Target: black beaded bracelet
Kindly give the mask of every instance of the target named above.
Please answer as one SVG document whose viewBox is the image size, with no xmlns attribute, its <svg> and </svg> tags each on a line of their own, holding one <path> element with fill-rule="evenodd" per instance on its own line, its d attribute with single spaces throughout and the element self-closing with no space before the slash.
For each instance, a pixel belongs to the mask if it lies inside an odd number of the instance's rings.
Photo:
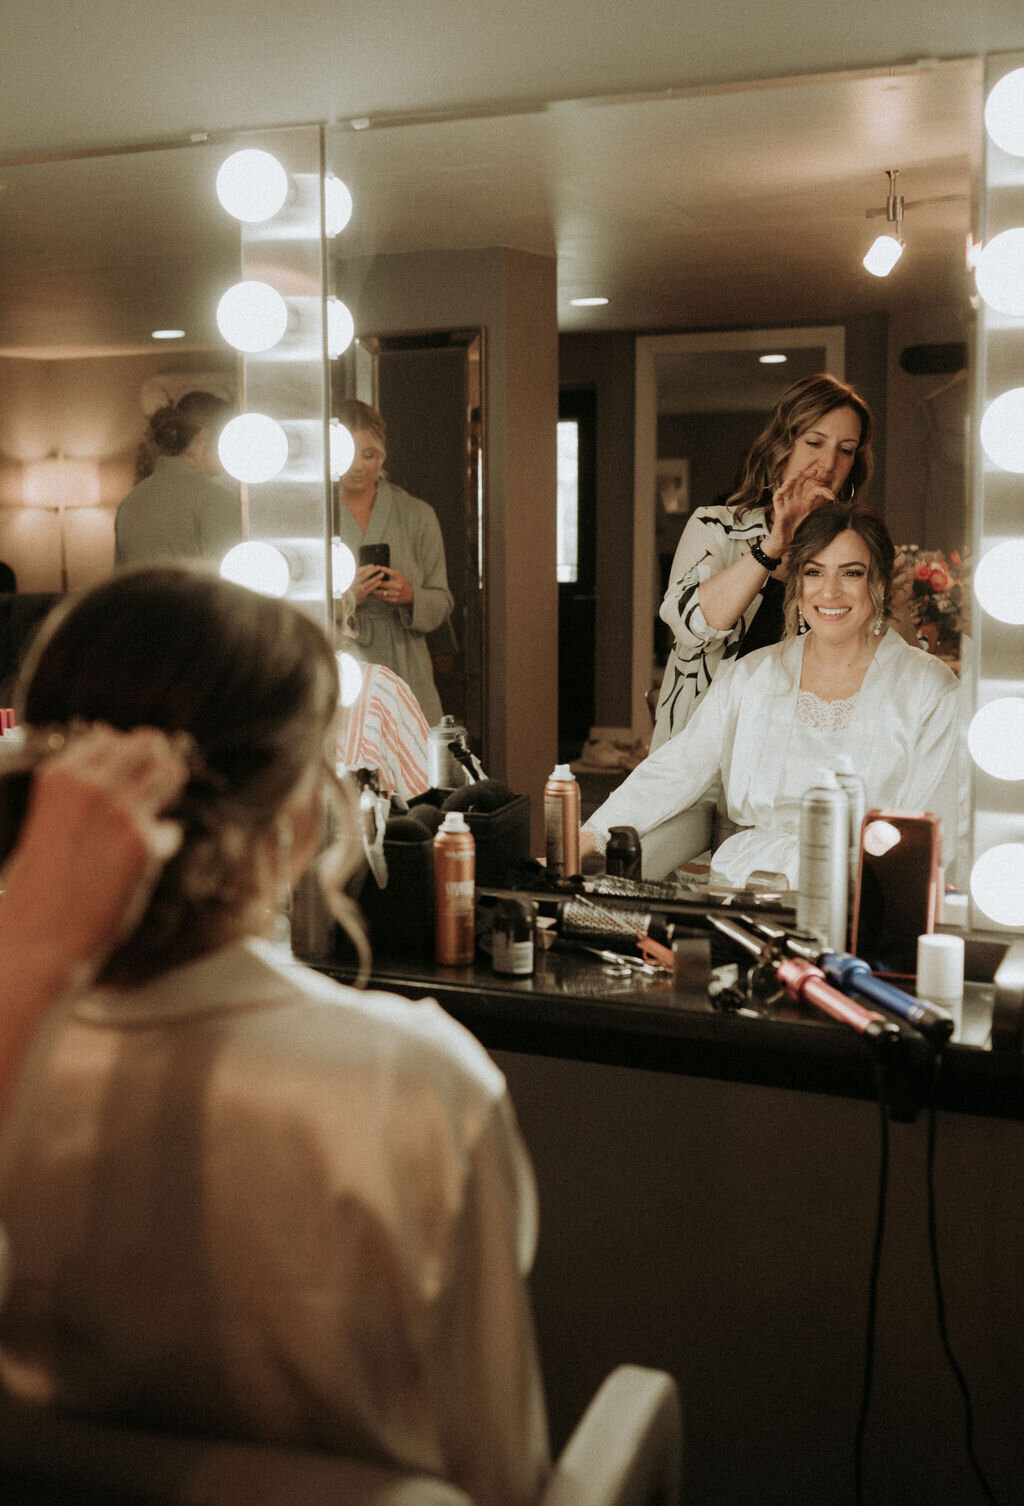
<svg viewBox="0 0 1024 1506">
<path fill-rule="evenodd" d="M 770 572 L 781 566 L 782 558 L 774 558 L 765 553 L 758 542 L 750 544 L 750 555 L 765 569 Z"/>
</svg>

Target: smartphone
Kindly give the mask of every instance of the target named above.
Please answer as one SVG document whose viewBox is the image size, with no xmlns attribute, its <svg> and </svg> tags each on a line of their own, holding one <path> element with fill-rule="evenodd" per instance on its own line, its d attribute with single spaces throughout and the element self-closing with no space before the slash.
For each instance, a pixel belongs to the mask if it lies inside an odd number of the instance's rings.
<svg viewBox="0 0 1024 1506">
<path fill-rule="evenodd" d="M 390 547 L 388 543 L 384 543 L 366 544 L 359 546 L 358 553 L 358 566 L 370 565 L 390 568 Z"/>
<path fill-rule="evenodd" d="M 871 809 L 862 821 L 858 871 L 852 919 L 851 950 L 869 964 L 873 971 L 896 978 L 913 978 L 916 973 L 917 936 L 933 932 L 938 910 L 940 862 L 940 818 L 933 814 Z"/>
</svg>

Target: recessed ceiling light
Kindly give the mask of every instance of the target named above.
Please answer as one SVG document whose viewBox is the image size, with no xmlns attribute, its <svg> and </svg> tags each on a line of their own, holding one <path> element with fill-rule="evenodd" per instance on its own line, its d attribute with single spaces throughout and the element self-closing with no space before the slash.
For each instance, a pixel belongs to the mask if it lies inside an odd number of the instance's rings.
<svg viewBox="0 0 1024 1506">
<path fill-rule="evenodd" d="M 788 358 L 784 353 L 766 353 L 758 357 L 759 363 L 768 365 L 781 364 L 786 362 Z"/>
<path fill-rule="evenodd" d="M 573 298 L 569 300 L 571 305 L 577 307 L 594 307 L 606 305 L 610 302 L 607 297 L 599 296 L 595 297 L 589 297 Z"/>
<path fill-rule="evenodd" d="M 169 329 L 154 330 L 151 337 L 154 339 L 169 340 L 184 338 L 186 332 L 181 329 Z"/>
</svg>

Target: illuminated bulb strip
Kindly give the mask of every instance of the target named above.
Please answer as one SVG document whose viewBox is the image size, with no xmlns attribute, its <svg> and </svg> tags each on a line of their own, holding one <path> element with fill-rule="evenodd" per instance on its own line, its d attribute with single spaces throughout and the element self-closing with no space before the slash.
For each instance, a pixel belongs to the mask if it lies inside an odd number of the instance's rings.
<svg viewBox="0 0 1024 1506">
<path fill-rule="evenodd" d="M 990 848 L 979 857 L 972 871 L 970 885 L 972 897 L 983 914 L 998 925 L 1018 928 L 1024 925 L 1024 843 L 1010 842 L 998 844 Z"/>
<path fill-rule="evenodd" d="M 222 431 L 218 445 L 218 454 L 224 469 L 238 480 L 253 484 L 268 481 L 280 473 L 289 458 L 289 442 L 283 427 L 274 419 L 260 413 L 245 413 L 231 420 Z"/>
<path fill-rule="evenodd" d="M 351 434 L 338 418 L 330 420 L 330 474 L 333 481 L 339 480 L 350 468 L 355 456 L 355 445 Z"/>
<path fill-rule="evenodd" d="M 996 397 L 988 406 L 982 418 L 979 430 L 982 447 L 989 459 L 999 468 L 1015 473 L 1024 473 L 1024 388 L 1014 388 Z"/>
<path fill-rule="evenodd" d="M 975 273 L 978 292 L 988 306 L 998 312 L 1013 317 L 1024 316 L 1024 228 L 1013 228 L 998 234 L 983 247 L 978 258 Z"/>
<path fill-rule="evenodd" d="M 983 771 L 996 778 L 1007 781 L 1024 781 L 1024 699 L 1017 697 L 1000 697 L 981 707 L 972 719 L 968 732 L 968 743 L 973 759 Z"/>
<path fill-rule="evenodd" d="M 325 177 L 324 187 L 325 197 L 325 222 L 327 237 L 334 238 L 349 224 L 353 210 L 353 202 L 351 194 L 345 183 L 329 172 Z"/>
<path fill-rule="evenodd" d="M 989 136 L 999 147 L 1010 155 L 1024 156 L 1024 67 L 1009 73 L 997 82 L 989 94 L 985 107 L 985 123 Z"/>
<path fill-rule="evenodd" d="M 231 548 L 221 562 L 220 571 L 222 578 L 261 594 L 279 598 L 285 596 L 291 583 L 291 572 L 287 559 L 280 549 L 266 541 L 248 540 Z"/>
<path fill-rule="evenodd" d="M 362 688 L 364 672 L 362 664 L 352 655 L 346 652 L 339 652 L 336 656 L 339 672 L 339 702 L 345 708 L 351 707 L 357 699 Z"/>
<path fill-rule="evenodd" d="M 1024 591 L 1020 588 L 1024 576 L 1024 539 L 1012 539 L 993 546 L 984 554 L 975 571 L 974 590 L 978 601 L 985 611 L 996 620 L 1012 625 L 1024 625 Z"/>
<path fill-rule="evenodd" d="M 352 550 L 336 535 L 332 540 L 332 592 L 335 599 L 339 598 L 347 591 L 354 581 L 357 567 L 356 559 Z"/>
<path fill-rule="evenodd" d="M 217 175 L 216 190 L 221 206 L 235 218 L 246 223 L 262 223 L 275 216 L 287 201 L 289 189 L 288 176 L 280 162 L 268 152 L 256 149 L 246 149 L 235 153 L 224 161 Z"/>
<path fill-rule="evenodd" d="M 341 300 L 330 296 L 327 301 L 327 342 L 329 359 L 336 359 L 348 349 L 354 337 L 354 322 L 353 317 L 347 306 Z"/>
<path fill-rule="evenodd" d="M 225 292 L 218 304 L 216 318 L 221 335 L 233 347 L 245 353 L 259 353 L 273 348 L 283 337 L 287 329 L 289 316 L 286 302 L 275 289 L 264 281 L 247 280 L 236 284 Z"/>
</svg>

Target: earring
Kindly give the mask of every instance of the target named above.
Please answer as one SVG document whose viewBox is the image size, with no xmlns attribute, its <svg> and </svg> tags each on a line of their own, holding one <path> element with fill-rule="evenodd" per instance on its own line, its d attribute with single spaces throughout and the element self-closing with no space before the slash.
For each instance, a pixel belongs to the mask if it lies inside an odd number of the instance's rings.
<svg viewBox="0 0 1024 1506">
<path fill-rule="evenodd" d="M 808 625 L 804 617 L 801 609 L 798 604 L 797 610 L 798 630 L 798 634 L 802 634 L 808 631 Z"/>
<path fill-rule="evenodd" d="M 884 625 L 884 619 L 883 615 L 880 611 L 874 621 L 872 629 L 874 636 L 879 637 L 882 633 Z"/>
<path fill-rule="evenodd" d="M 851 480 L 849 483 L 849 496 L 845 498 L 841 496 L 837 497 L 837 500 L 852 503 L 855 497 L 856 491 L 856 486 Z"/>
</svg>

